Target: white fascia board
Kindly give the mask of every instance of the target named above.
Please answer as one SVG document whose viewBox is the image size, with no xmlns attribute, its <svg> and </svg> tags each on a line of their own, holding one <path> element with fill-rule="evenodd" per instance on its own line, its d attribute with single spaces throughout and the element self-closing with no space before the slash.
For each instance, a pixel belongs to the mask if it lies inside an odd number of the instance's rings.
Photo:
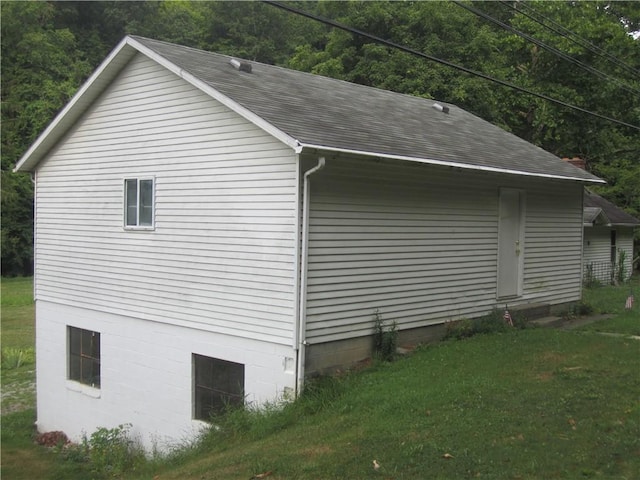
<svg viewBox="0 0 640 480">
<path fill-rule="evenodd" d="M 598 178 L 590 179 L 550 174 L 537 173 L 476 165 L 432 159 L 406 156 L 364 151 L 354 150 L 310 144 L 300 144 L 300 150 L 305 149 L 314 149 L 326 151 L 383 158 L 421 163 L 444 166 L 469 170 L 525 176 L 564 180 L 598 184 L 606 184 L 606 181 Z"/>
<path fill-rule="evenodd" d="M 262 118 L 223 94 L 195 76 L 174 64 L 151 49 L 131 38 L 128 38 L 129 43 L 146 56 L 153 60 L 197 88 L 229 108 L 260 128 L 296 151 L 296 153 L 300 153 L 301 149 L 300 142 L 282 131 Z"/>
<path fill-rule="evenodd" d="M 18 161 L 13 172 L 24 171 L 32 171 L 45 154 L 52 148 L 95 99 L 108 85 L 113 78 L 135 54 L 135 50 L 131 49 L 127 52 L 129 40 L 126 36 L 100 65 L 72 98 Z"/>
</svg>

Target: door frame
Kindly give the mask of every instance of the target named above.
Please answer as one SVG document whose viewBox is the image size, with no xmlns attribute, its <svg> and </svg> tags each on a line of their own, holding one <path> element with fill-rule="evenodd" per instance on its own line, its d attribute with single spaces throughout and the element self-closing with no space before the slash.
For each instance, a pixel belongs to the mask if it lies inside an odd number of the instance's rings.
<svg viewBox="0 0 640 480">
<path fill-rule="evenodd" d="M 500 187 L 498 194 L 498 226 L 497 249 L 496 293 L 496 299 L 509 299 L 521 297 L 523 292 L 524 266 L 525 244 L 525 230 L 526 210 L 525 206 L 526 200 L 525 190 L 517 188 L 505 187 Z M 507 196 L 517 195 L 518 203 L 518 215 L 517 219 L 518 223 L 513 230 L 512 234 L 516 239 L 516 245 L 504 245 L 502 232 L 506 224 L 502 221 Z M 505 249 L 515 248 L 516 257 L 513 266 L 516 270 L 514 276 L 517 284 L 515 290 L 506 292 L 501 291 L 501 273 L 505 256 Z"/>
</svg>

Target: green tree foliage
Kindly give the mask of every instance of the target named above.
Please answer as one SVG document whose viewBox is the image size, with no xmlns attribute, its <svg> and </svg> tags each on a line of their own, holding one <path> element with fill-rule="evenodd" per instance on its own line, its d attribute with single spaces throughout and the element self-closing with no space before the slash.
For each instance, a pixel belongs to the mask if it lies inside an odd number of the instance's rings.
<svg viewBox="0 0 640 480">
<path fill-rule="evenodd" d="M 640 137 L 638 131 L 597 119 L 403 52 L 258 2 L 198 2 L 176 0 L 160 2 L 71 1 L 67 2 L 1 2 L 2 43 L 2 274 L 17 274 L 30 272 L 31 244 L 32 186 L 28 176 L 10 173 L 14 164 L 95 68 L 126 34 L 135 34 L 288 67 L 409 94 L 454 103 L 560 156 L 579 156 L 586 159 L 590 169 L 610 182 L 598 192 L 634 214 L 640 215 Z M 451 2 L 295 2 L 290 4 L 416 50 L 635 125 L 640 125 L 640 41 L 628 34 L 640 29 L 640 2 L 544 2 L 469 2 L 465 3 L 573 58 L 573 63 Z M 575 64 L 579 61 L 606 74 L 606 79 Z M 558 31 L 564 27 L 579 37 Z M 625 63 L 611 62 L 610 55 Z"/>
<path fill-rule="evenodd" d="M 33 218 L 32 185 L 28 175 L 19 175 L 12 173 L 11 169 L 18 159 L 57 112 L 73 95 L 81 81 L 90 72 L 90 67 L 78 50 L 73 32 L 66 28 L 57 28 L 54 24 L 55 10 L 52 4 L 37 2 L 2 2 L 0 6 L 2 21 L 1 63 L 2 71 L 2 162 L 2 275 L 30 274 L 32 270 L 32 222 Z"/>
</svg>

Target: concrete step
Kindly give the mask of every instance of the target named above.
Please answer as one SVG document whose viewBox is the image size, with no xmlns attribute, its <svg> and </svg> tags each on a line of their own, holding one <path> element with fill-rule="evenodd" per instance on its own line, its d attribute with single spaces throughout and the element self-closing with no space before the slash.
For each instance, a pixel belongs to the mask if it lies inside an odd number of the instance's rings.
<svg viewBox="0 0 640 480">
<path fill-rule="evenodd" d="M 556 316 L 546 316 L 544 317 L 538 318 L 530 321 L 530 323 L 536 326 L 548 328 L 554 328 L 559 327 L 565 324 L 566 319 Z"/>
</svg>

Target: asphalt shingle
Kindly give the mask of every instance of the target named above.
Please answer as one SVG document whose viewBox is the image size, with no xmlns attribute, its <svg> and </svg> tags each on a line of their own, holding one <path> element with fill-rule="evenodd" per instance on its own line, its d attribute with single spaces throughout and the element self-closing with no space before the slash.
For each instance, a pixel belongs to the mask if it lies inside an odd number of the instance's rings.
<svg viewBox="0 0 640 480">
<path fill-rule="evenodd" d="M 377 154 L 456 163 L 460 165 L 509 171 L 518 173 L 597 181 L 596 177 L 565 162 L 553 155 L 452 104 L 437 102 L 450 108 L 448 114 L 433 108 L 434 101 L 251 61 L 252 73 L 240 71 L 229 64 L 232 57 L 140 37 L 134 39 L 257 115 L 278 129 L 306 145 Z"/>
</svg>

